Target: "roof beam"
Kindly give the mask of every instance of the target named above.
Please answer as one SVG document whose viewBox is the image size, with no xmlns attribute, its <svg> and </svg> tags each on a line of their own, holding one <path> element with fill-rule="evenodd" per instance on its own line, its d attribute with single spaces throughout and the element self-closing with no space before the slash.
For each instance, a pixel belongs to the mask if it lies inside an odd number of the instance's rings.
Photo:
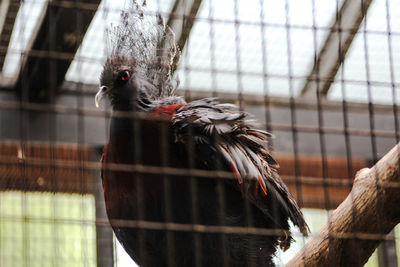
<svg viewBox="0 0 400 267">
<path fill-rule="evenodd" d="M 34 102 L 52 102 L 53 99 L 64 79 L 66 73 L 93 17 L 101 0 L 81 0 L 72 2 L 60 1 L 49 1 L 43 12 L 26 53 L 16 84 L 15 88 L 22 100 Z"/>
<path fill-rule="evenodd" d="M 170 16 L 168 20 L 167 25 L 172 29 L 176 36 L 177 44 L 182 51 L 188 38 L 193 25 L 202 2 L 202 0 L 176 0 L 171 11 Z"/>
<path fill-rule="evenodd" d="M 0 53 L 0 71 L 2 70 L 7 52 L 15 22 L 20 6 L 20 0 L 2 0 L 0 6 L 0 47 L 5 48 Z"/>
<path fill-rule="evenodd" d="M 318 90 L 322 96 L 326 96 L 334 80 L 338 70 L 344 60 L 350 46 L 363 20 L 367 13 L 369 7 L 373 0 L 344 0 L 339 12 L 337 14 L 336 19 L 331 28 L 331 30 L 323 46 L 315 60 L 314 65 L 309 75 L 301 92 L 301 96 L 315 96 L 317 91 Z"/>
</svg>

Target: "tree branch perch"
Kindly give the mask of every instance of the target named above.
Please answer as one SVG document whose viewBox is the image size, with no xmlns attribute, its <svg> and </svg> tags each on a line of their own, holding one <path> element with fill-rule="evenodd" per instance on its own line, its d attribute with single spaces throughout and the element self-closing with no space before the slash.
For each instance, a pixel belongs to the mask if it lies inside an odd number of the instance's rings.
<svg viewBox="0 0 400 267">
<path fill-rule="evenodd" d="M 326 223 L 306 244 L 290 261 L 286 266 L 288 267 L 297 266 L 361 266 L 366 263 L 369 258 L 381 241 L 385 239 L 387 234 L 400 222 L 400 163 L 399 159 L 400 143 L 399 143 L 370 169 L 363 169 L 358 172 L 355 179 L 352 190 L 348 196 L 331 215 Z"/>
</svg>

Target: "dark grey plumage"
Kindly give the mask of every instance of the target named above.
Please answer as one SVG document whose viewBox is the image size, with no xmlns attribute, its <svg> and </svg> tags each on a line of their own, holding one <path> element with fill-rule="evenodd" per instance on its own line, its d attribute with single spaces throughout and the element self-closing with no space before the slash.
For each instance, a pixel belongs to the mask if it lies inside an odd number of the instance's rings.
<svg viewBox="0 0 400 267">
<path fill-rule="evenodd" d="M 248 114 L 241 112 L 232 104 L 220 104 L 214 97 L 186 103 L 182 97 L 172 95 L 177 84 L 173 78 L 173 71 L 176 67 L 179 51 L 175 44 L 173 32 L 164 24 L 161 16 L 149 16 L 144 10 L 144 6 L 134 1 L 130 9 L 121 13 L 121 25 L 111 28 L 112 48 L 100 78 L 100 89 L 96 96 L 96 104 L 104 96 L 109 98 L 114 111 L 147 113 L 147 119 L 142 120 L 134 117 L 112 117 L 110 127 L 110 140 L 104 151 L 102 175 L 107 212 L 116 235 L 130 256 L 139 264 L 145 266 L 194 266 L 196 257 L 205 266 L 220 266 L 226 263 L 230 266 L 273 266 L 272 258 L 278 245 L 287 250 L 292 240 L 288 220 L 298 227 L 303 235 L 308 235 L 308 227 L 294 199 L 275 170 L 280 167 L 270 153 L 268 141 L 272 134 L 256 128 Z M 169 222 L 183 224 L 197 224 L 209 226 L 234 226 L 264 228 L 282 230 L 270 235 L 258 235 L 231 233 L 195 233 L 184 231 L 161 231 L 124 226 L 114 222 L 136 221 Z M 107 169 L 109 163 L 116 164 L 195 169 L 231 172 L 234 179 L 221 179 L 217 177 L 186 177 L 178 175 L 129 172 Z M 165 208 L 168 193 L 170 197 L 170 208 Z M 191 178 L 195 178 L 196 190 L 192 185 Z M 198 195 L 196 200 L 193 191 Z"/>
<path fill-rule="evenodd" d="M 280 167 L 270 153 L 269 149 L 268 140 L 272 135 L 265 131 L 255 128 L 254 121 L 248 119 L 248 114 L 243 112 L 239 112 L 236 106 L 229 104 L 219 104 L 215 98 L 208 98 L 189 103 L 178 110 L 172 119 L 177 142 L 181 142 L 187 144 L 191 138 L 197 142 L 211 147 L 211 149 L 220 154 L 237 172 L 238 183 L 236 185 L 254 205 L 265 212 L 266 216 L 270 216 L 271 212 L 267 210 L 268 192 L 275 194 L 279 201 L 278 203 L 295 225 L 299 227 L 303 235 L 308 235 L 308 228 L 297 204 L 295 200 L 275 170 Z M 205 163 L 209 165 L 215 159 L 209 158 L 204 158 Z M 286 248 L 290 242 L 281 246 Z M 192 128 L 190 134 L 188 127 Z"/>
</svg>

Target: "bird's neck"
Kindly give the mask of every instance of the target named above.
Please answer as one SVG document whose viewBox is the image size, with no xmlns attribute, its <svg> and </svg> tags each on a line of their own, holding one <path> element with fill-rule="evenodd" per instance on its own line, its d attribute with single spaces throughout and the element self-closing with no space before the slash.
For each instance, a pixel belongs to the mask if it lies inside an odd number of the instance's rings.
<svg viewBox="0 0 400 267">
<path fill-rule="evenodd" d="M 130 96 L 120 97 L 113 99 L 111 103 L 114 111 L 133 112 L 145 112 L 150 113 L 154 112 L 159 113 L 167 113 L 172 115 L 176 109 L 175 107 L 180 107 L 186 103 L 182 97 L 176 96 L 171 96 L 158 98 L 154 99 L 150 98 L 147 94 L 139 94 L 136 96 Z"/>
<path fill-rule="evenodd" d="M 114 106 L 114 113 L 111 120 L 110 131 L 110 138 L 114 139 L 113 141 L 118 141 L 123 136 L 132 138 L 132 137 L 136 130 L 133 128 L 143 128 L 137 125 L 144 123 L 141 121 L 148 121 L 153 120 L 157 121 L 166 117 L 172 117 L 178 109 L 187 104 L 181 97 L 172 96 L 161 99 L 152 101 L 147 101 L 145 106 L 138 103 L 135 107 L 127 103 Z"/>
<path fill-rule="evenodd" d="M 109 144 L 112 150 L 110 161 L 114 163 L 135 164 L 145 164 L 153 166 L 157 166 L 162 163 L 162 159 L 159 153 L 154 153 L 163 147 L 162 140 L 167 140 L 167 144 L 173 142 L 172 117 L 178 109 L 186 104 L 174 104 L 172 105 L 166 105 L 158 107 L 149 113 L 141 112 L 133 113 L 117 114 L 111 118 Z"/>
</svg>

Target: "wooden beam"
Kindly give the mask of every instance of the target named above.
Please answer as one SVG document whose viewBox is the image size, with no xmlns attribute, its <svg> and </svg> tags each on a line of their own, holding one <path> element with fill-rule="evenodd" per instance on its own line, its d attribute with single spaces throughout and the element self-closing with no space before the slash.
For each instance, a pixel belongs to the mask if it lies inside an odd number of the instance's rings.
<svg viewBox="0 0 400 267">
<path fill-rule="evenodd" d="M 42 192 L 76 193 L 81 194 L 93 194 L 93 171 L 85 168 L 83 163 L 94 160 L 91 148 L 87 146 L 79 146 L 75 144 L 69 145 L 52 145 L 45 143 L 27 144 L 22 147 L 20 143 L 14 142 L 4 142 L 0 144 L 0 191 L 11 190 L 16 190 Z M 58 160 L 63 160 L 71 163 L 70 166 L 60 167 L 53 163 Z M 41 165 L 34 165 L 30 164 L 30 159 L 40 160 L 46 163 Z"/>
<path fill-rule="evenodd" d="M 67 5 L 62 1 L 49 1 L 44 10 L 37 28 L 34 33 L 31 43 L 27 50 L 15 88 L 22 100 L 36 102 L 52 102 L 56 94 L 59 87 L 64 80 L 65 75 L 74 57 L 53 57 L 41 56 L 37 51 L 41 52 L 45 55 L 70 54 L 74 55 L 79 47 L 98 6 L 101 0 L 82 0 L 73 2 Z M 35 51 L 35 53 L 30 53 L 30 51 Z"/>
<path fill-rule="evenodd" d="M 0 51 L 0 71 L 2 70 L 10 41 L 15 22 L 20 6 L 20 0 L 2 0 L 0 6 L 0 47 L 4 47 L 5 49 L 4 51 Z"/>
<path fill-rule="evenodd" d="M 323 96 L 326 96 L 339 68 L 343 62 L 350 46 L 363 20 L 367 13 L 369 7 L 373 0 L 345 0 L 342 5 L 331 28 L 331 30 L 323 46 L 315 60 L 314 65 L 309 75 L 301 92 L 301 95 L 306 96 L 316 96 L 317 89 Z"/>
<path fill-rule="evenodd" d="M 348 161 L 346 158 L 338 157 L 329 157 L 323 163 L 321 156 L 309 156 L 301 155 L 298 159 L 294 159 L 293 155 L 278 155 L 275 157 L 280 166 L 278 172 L 293 195 L 301 207 L 327 209 L 335 209 L 347 196 L 351 189 L 353 181 L 357 171 L 368 166 L 367 160 L 354 158 Z M 294 165 L 296 160 L 298 160 L 299 172 L 296 176 Z"/>
</svg>

